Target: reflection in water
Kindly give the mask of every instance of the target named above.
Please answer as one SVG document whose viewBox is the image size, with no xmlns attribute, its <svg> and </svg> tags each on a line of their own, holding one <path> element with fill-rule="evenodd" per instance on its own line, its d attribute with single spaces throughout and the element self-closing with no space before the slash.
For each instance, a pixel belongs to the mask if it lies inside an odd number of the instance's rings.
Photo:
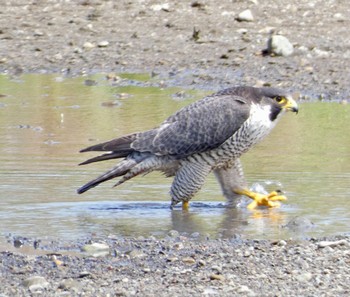
<svg viewBox="0 0 350 297">
<path fill-rule="evenodd" d="M 287 228 L 281 228 L 297 215 L 312 221 L 316 226 L 305 234 L 311 236 L 348 232 L 350 224 L 348 198 L 350 194 L 350 139 L 349 135 L 350 105 L 341 105 L 337 103 L 302 103 L 298 116 L 286 115 L 268 138 L 242 159 L 249 184 L 256 183 L 269 191 L 282 188 L 289 200 L 279 209 L 268 209 L 249 211 L 244 208 L 238 209 L 226 208 L 224 199 L 214 177 L 210 176 L 203 190 L 192 200 L 190 212 L 184 212 L 179 208 L 169 211 L 170 199 L 168 193 L 171 181 L 156 173 L 130 181 L 116 189 L 112 189 L 113 182 L 105 184 L 79 197 L 75 191 L 80 185 L 112 167 L 115 161 L 102 163 L 90 167 L 76 166 L 86 158 L 77 153 L 81 148 L 125 134 L 154 127 L 176 110 L 202 96 L 204 92 L 171 88 L 165 90 L 154 86 L 158 83 L 146 76 L 124 75 L 121 80 L 110 82 L 101 74 L 88 77 L 66 78 L 55 75 L 24 75 L 14 81 L 3 75 L 0 79 L 0 227 L 0 234 L 14 233 L 18 235 L 39 236 L 82 237 L 92 233 L 130 235 L 165 235 L 172 229 L 190 234 L 198 232 L 213 237 L 231 238 L 238 236 L 256 238 L 287 238 L 295 235 Z M 173 94 L 184 93 L 181 100 Z M 116 100 L 119 104 L 105 104 Z M 87 84 L 85 80 L 90 80 L 95 83 Z"/>
</svg>

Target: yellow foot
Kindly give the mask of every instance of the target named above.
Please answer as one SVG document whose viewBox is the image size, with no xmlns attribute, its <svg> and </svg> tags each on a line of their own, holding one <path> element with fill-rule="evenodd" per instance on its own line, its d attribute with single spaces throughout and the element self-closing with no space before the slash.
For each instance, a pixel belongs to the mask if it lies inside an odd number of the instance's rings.
<svg viewBox="0 0 350 297">
<path fill-rule="evenodd" d="M 285 201 L 287 200 L 286 196 L 282 195 L 281 191 L 277 190 L 272 192 L 268 194 L 261 194 L 257 193 L 244 189 L 237 189 L 239 190 L 234 190 L 234 192 L 240 195 L 244 195 L 254 200 L 254 201 L 250 203 L 247 207 L 249 209 L 254 209 L 257 207 L 263 206 L 272 208 L 273 207 L 280 207 L 280 204 L 281 205 L 279 201 Z"/>
<path fill-rule="evenodd" d="M 187 201 L 183 201 L 182 204 L 182 208 L 184 211 L 188 211 L 189 209 L 189 202 Z"/>
</svg>

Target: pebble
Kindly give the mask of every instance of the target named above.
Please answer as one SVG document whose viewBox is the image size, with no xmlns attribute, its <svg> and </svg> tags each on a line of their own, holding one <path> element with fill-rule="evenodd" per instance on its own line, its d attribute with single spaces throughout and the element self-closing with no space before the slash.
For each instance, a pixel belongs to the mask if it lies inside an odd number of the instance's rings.
<svg viewBox="0 0 350 297">
<path fill-rule="evenodd" d="M 250 9 L 246 9 L 248 10 L 245 10 L 238 14 L 237 19 L 238 21 L 243 22 L 250 22 L 254 21 L 254 18 L 252 13 Z"/>
<path fill-rule="evenodd" d="M 74 48 L 73 52 L 79 54 L 83 53 L 83 49 L 79 48 L 81 47 L 78 47 Z"/>
<path fill-rule="evenodd" d="M 168 236 L 170 237 L 174 237 L 172 238 L 177 237 L 179 236 L 179 232 L 175 230 L 171 230 L 168 232 Z"/>
<path fill-rule="evenodd" d="M 63 279 L 59 284 L 58 288 L 65 290 L 71 290 L 77 292 L 79 292 L 81 290 L 82 286 L 79 282 L 73 279 Z"/>
<path fill-rule="evenodd" d="M 269 39 L 267 44 L 268 48 L 267 49 L 268 53 L 273 54 L 279 56 L 285 56 L 285 57 L 289 56 L 293 53 L 294 49 L 293 45 L 290 42 L 285 36 L 279 35 L 272 35 Z"/>
<path fill-rule="evenodd" d="M 311 51 L 316 57 L 321 58 L 328 58 L 330 56 L 330 52 L 316 48 L 315 48 Z"/>
<path fill-rule="evenodd" d="M 103 243 L 99 243 L 95 242 L 97 243 L 88 244 L 84 246 L 83 246 L 82 250 L 88 254 L 94 257 L 98 257 L 105 256 L 109 254 L 109 247 L 107 244 Z"/>
<path fill-rule="evenodd" d="M 45 289 L 49 287 L 49 284 L 45 278 L 40 276 L 31 276 L 23 281 L 22 284 L 23 286 L 27 288 L 31 291 L 36 291 Z"/>
<path fill-rule="evenodd" d="M 243 255 L 245 257 L 247 257 L 251 256 L 251 252 L 247 250 L 246 250 Z"/>
<path fill-rule="evenodd" d="M 310 272 L 307 272 L 300 274 L 296 276 L 296 279 L 300 282 L 306 282 L 310 281 L 313 277 L 313 276 Z"/>
<path fill-rule="evenodd" d="M 237 291 L 238 293 L 245 294 L 247 296 L 256 296 L 255 292 L 251 290 L 248 286 L 242 285 L 241 285 Z"/>
<path fill-rule="evenodd" d="M 119 106 L 122 104 L 117 100 L 113 101 L 111 101 L 103 102 L 101 104 L 101 106 L 106 107 L 114 107 Z"/>
<path fill-rule="evenodd" d="M 135 258 L 141 258 L 145 256 L 146 255 L 142 252 L 143 251 L 138 249 L 135 249 L 131 250 L 131 251 L 126 254 L 128 254 L 130 258 L 134 259 Z"/>
<path fill-rule="evenodd" d="M 220 292 L 219 291 L 212 288 L 206 288 L 204 289 L 202 294 L 205 296 L 216 296 L 214 295 L 220 296 Z"/>
<path fill-rule="evenodd" d="M 89 42 L 85 42 L 83 45 L 83 48 L 86 49 L 91 49 L 95 47 L 96 47 L 95 44 Z"/>
<path fill-rule="evenodd" d="M 39 37 L 44 35 L 44 33 L 43 32 L 39 30 L 35 30 L 33 34 L 35 36 Z"/>
<path fill-rule="evenodd" d="M 239 28 L 241 29 L 237 29 L 236 32 L 240 34 L 244 34 L 248 33 L 248 30 L 245 28 Z"/>
<path fill-rule="evenodd" d="M 338 22 L 342 22 L 346 21 L 347 18 L 341 13 L 335 13 L 333 16 L 333 18 L 337 20 Z"/>
<path fill-rule="evenodd" d="M 309 220 L 308 218 L 297 216 L 298 217 L 291 218 L 286 225 L 283 225 L 283 228 L 286 228 L 292 231 L 298 232 L 303 231 L 305 231 L 314 227 L 314 223 Z"/>
<path fill-rule="evenodd" d="M 22 247 L 24 243 L 23 240 L 19 239 L 15 239 L 13 243 L 14 247 L 18 248 Z"/>
<path fill-rule="evenodd" d="M 128 93 L 119 93 L 115 95 L 117 98 L 122 99 L 126 99 L 132 97 L 132 95 Z"/>
<path fill-rule="evenodd" d="M 175 243 L 173 247 L 174 249 L 179 250 L 183 249 L 184 247 L 183 243 L 179 242 L 177 243 Z"/>
<path fill-rule="evenodd" d="M 322 241 L 318 242 L 317 246 L 320 248 L 331 247 L 333 247 L 341 245 L 349 245 L 349 243 L 344 239 L 336 241 Z"/>
<path fill-rule="evenodd" d="M 51 258 L 51 259 L 56 267 L 58 267 L 64 264 L 63 263 L 63 262 L 57 259 L 56 255 L 53 255 Z"/>
<path fill-rule="evenodd" d="M 176 257 L 169 257 L 165 260 L 168 262 L 174 262 L 178 260 L 178 258 Z"/>
<path fill-rule="evenodd" d="M 223 281 L 225 280 L 225 277 L 223 275 L 219 274 L 211 274 L 210 276 L 210 280 L 214 280 Z"/>
<path fill-rule="evenodd" d="M 278 241 L 277 245 L 279 246 L 283 246 L 287 245 L 287 242 L 285 240 L 282 240 Z"/>
<path fill-rule="evenodd" d="M 169 3 L 165 3 L 161 4 L 156 4 L 149 7 L 154 11 L 159 11 L 163 10 L 165 11 L 169 11 L 170 6 Z"/>
<path fill-rule="evenodd" d="M 186 264 L 191 265 L 196 263 L 195 259 L 191 257 L 186 257 L 181 260 Z"/>
<path fill-rule="evenodd" d="M 84 81 L 84 84 L 87 86 L 96 86 L 98 84 L 97 81 L 90 79 L 88 79 Z"/>
<path fill-rule="evenodd" d="M 81 278 L 87 277 L 92 275 L 91 274 L 91 273 L 87 271 L 83 271 L 81 272 L 80 272 L 78 277 Z"/>
<path fill-rule="evenodd" d="M 104 47 L 108 47 L 109 46 L 109 42 L 107 41 L 102 41 L 97 44 L 99 46 L 97 47 L 103 48 Z"/>
</svg>

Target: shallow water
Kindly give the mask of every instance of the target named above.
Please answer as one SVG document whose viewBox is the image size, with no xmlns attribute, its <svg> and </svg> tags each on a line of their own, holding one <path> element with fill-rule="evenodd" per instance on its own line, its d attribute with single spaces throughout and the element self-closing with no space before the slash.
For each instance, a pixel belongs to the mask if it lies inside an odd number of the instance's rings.
<svg viewBox="0 0 350 297">
<path fill-rule="evenodd" d="M 275 239 L 299 236 L 319 236 L 349 232 L 350 194 L 350 105 L 323 102 L 301 103 L 299 115 L 286 115 L 268 138 L 242 158 L 248 183 L 270 190 L 281 188 L 289 198 L 279 209 L 249 211 L 244 208 L 237 210 L 224 208 L 225 201 L 213 176 L 209 177 L 205 186 L 193 200 L 189 214 L 179 209 L 169 210 L 170 199 L 168 193 L 171 181 L 156 173 L 134 179 L 116 188 L 111 188 L 114 182 L 108 182 L 82 195 L 76 195 L 76 188 L 113 166 L 114 160 L 83 166 L 76 165 L 94 154 L 78 154 L 79 150 L 87 146 L 129 133 L 154 127 L 176 110 L 207 94 L 203 91 L 173 88 L 160 88 L 161 83 L 145 75 L 122 75 L 121 80 L 109 81 L 103 75 L 69 78 L 58 75 L 26 75 L 16 78 L 0 75 L 0 235 L 14 234 L 18 236 L 76 238 L 92 234 L 139 235 L 162 235 L 173 229 L 191 234 L 197 232 L 215 237 L 231 237 L 238 234 L 246 238 L 270 238 Z M 313 222 L 313 227 L 295 231 L 282 227 L 295 217 L 300 217 Z"/>
</svg>

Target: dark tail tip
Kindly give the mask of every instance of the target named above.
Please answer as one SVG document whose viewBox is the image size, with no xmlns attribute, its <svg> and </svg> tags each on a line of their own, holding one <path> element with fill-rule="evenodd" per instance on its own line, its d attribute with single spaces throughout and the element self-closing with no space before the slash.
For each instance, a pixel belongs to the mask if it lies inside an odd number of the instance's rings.
<svg viewBox="0 0 350 297">
<path fill-rule="evenodd" d="M 78 194 L 81 194 L 96 186 L 98 184 L 91 184 L 89 183 L 79 188 L 77 191 Z"/>
<path fill-rule="evenodd" d="M 89 189 L 85 189 L 84 187 L 82 187 L 77 190 L 77 194 L 81 194 L 87 191 Z"/>
</svg>

